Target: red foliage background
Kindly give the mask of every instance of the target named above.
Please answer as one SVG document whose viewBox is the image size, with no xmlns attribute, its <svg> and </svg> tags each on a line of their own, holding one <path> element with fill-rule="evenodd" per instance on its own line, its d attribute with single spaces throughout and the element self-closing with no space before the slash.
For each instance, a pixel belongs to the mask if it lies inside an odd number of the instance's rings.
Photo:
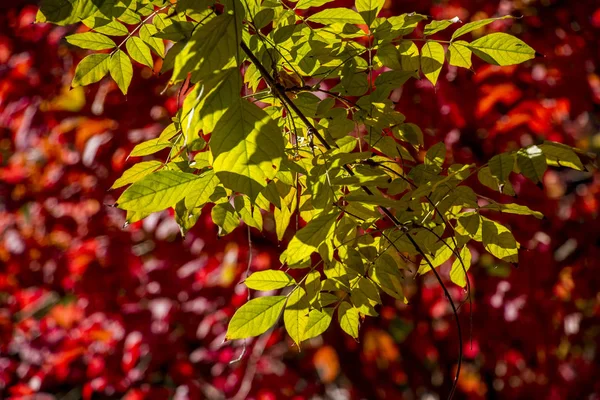
<svg viewBox="0 0 600 400">
<path fill-rule="evenodd" d="M 126 99 L 111 82 L 68 91 L 75 64 L 85 54 L 63 44 L 66 28 L 34 24 L 35 1 L 17 1 L 0 5 L 0 398 L 114 399 L 266 399 L 297 398 L 439 399 L 448 393 L 459 349 L 451 312 L 436 281 L 428 275 L 406 283 L 412 304 L 407 306 L 388 300 L 381 309 L 381 317 L 364 321 L 359 344 L 334 327 L 298 352 L 279 329 L 250 342 L 240 362 L 229 364 L 242 354 L 242 343 L 222 343 L 228 319 L 246 299 L 245 287 L 238 285 L 252 250 L 252 271 L 276 267 L 280 247 L 265 236 L 255 233 L 250 250 L 243 229 L 219 241 L 207 213 L 184 240 L 167 211 L 125 228 L 123 212 L 110 207 L 117 195 L 108 189 L 131 162 L 125 157 L 136 143 L 156 136 L 178 107 L 172 92 L 160 96 L 167 79 L 138 68 Z M 547 171 L 542 188 L 520 179 L 514 180 L 519 202 L 546 213 L 542 221 L 527 217 L 503 217 L 523 246 L 517 270 L 481 254 L 470 272 L 473 285 L 472 315 L 467 304 L 459 311 L 466 337 L 464 366 L 457 397 L 473 399 L 600 399 L 600 262 L 600 175 L 558 170 Z M 597 152 L 600 148 L 600 6 L 593 0 L 575 2 L 566 0 L 498 1 L 456 0 L 439 2 L 387 1 L 385 11 L 389 14 L 417 11 L 438 19 L 458 16 L 464 21 L 509 13 L 525 15 L 521 20 L 492 24 L 487 31 L 508 29 L 545 55 L 517 68 L 475 65 L 475 72 L 445 67 L 436 90 L 426 81 L 410 82 L 398 94 L 398 109 L 426 131 L 429 144 L 443 139 L 456 162 L 484 162 L 495 153 L 542 139 L 555 140 Z M 456 300 L 464 298 L 463 290 L 448 283 Z M 349 6 L 351 2 L 339 0 L 337 6 Z"/>
</svg>

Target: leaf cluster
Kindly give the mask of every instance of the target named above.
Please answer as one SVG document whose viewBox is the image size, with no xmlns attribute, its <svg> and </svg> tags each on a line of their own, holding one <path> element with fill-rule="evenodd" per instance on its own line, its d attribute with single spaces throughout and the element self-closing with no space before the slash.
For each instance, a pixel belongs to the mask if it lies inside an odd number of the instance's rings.
<svg viewBox="0 0 600 400">
<path fill-rule="evenodd" d="M 444 64 L 471 69 L 473 55 L 488 63 L 501 66 L 518 64 L 534 58 L 535 50 L 508 33 L 491 33 L 469 42 L 466 35 L 507 16 L 461 24 L 458 19 L 434 21 L 415 13 L 384 18 L 379 16 L 384 0 L 356 0 L 355 8 L 327 8 L 315 13 L 311 8 L 325 6 L 329 0 L 300 0 L 292 4 L 274 0 L 177 0 L 43 0 L 37 20 L 62 25 L 82 23 L 88 30 L 65 37 L 68 44 L 95 51 L 78 63 L 71 86 L 91 85 L 109 75 L 125 95 L 133 76 L 132 61 L 171 74 L 171 85 L 189 84 L 191 88 L 171 124 L 156 138 L 136 145 L 130 156 L 143 158 L 165 150 L 169 155 L 162 161 L 144 159 L 125 171 L 112 188 L 126 187 L 116 205 L 127 212 L 127 222 L 135 222 L 155 212 L 173 208 L 183 235 L 195 224 L 202 212 L 208 212 L 224 236 L 243 224 L 258 230 L 266 229 L 265 218 L 274 221 L 277 240 L 290 239 L 280 259 L 283 268 L 252 273 L 244 282 L 250 289 L 267 292 L 238 309 L 230 323 L 226 339 L 239 339 L 260 335 L 276 324 L 281 315 L 287 331 L 296 344 L 324 333 L 334 319 L 346 333 L 358 340 L 361 318 L 376 315 L 383 293 L 404 302 L 403 279 L 414 269 L 422 275 L 445 263 L 452 262 L 450 277 L 458 286 L 468 286 L 467 272 L 471 264 L 470 241 L 478 242 L 499 261 L 517 263 L 519 246 L 509 228 L 491 218 L 495 212 L 543 217 L 540 213 L 521 205 L 496 202 L 474 191 L 470 178 L 495 191 L 514 196 L 510 174 L 521 174 L 538 184 L 549 165 L 584 170 L 583 156 L 568 146 L 546 142 L 494 156 L 485 166 L 448 164 L 445 145 L 441 142 L 424 151 L 423 131 L 397 110 L 389 95 L 409 80 L 424 77 L 435 85 Z M 434 39 L 434 35 L 460 23 L 448 42 Z"/>
</svg>

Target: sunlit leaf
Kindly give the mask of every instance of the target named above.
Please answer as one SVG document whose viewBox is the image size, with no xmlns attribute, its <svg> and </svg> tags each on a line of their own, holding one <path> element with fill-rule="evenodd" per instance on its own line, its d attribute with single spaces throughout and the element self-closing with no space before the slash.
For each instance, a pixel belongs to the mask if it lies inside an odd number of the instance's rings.
<svg viewBox="0 0 600 400">
<path fill-rule="evenodd" d="M 246 101 L 236 101 L 226 111 L 216 124 L 210 142 L 211 149 L 214 159 L 213 167 L 221 182 L 227 188 L 248 195 L 253 202 L 262 190 L 266 187 L 268 179 L 273 179 L 279 168 L 283 154 L 283 139 L 276 124 L 264 111 L 254 104 Z"/>
<path fill-rule="evenodd" d="M 226 335 L 227 340 L 241 339 L 260 335 L 265 332 L 277 322 L 286 302 L 286 296 L 267 296 L 253 299 L 249 301 L 237 310 L 229 323 Z"/>
<path fill-rule="evenodd" d="M 126 45 L 127 50 L 132 59 L 152 69 L 153 67 L 153 60 L 151 54 L 150 49 L 146 43 L 142 39 L 138 37 L 132 37 L 127 40 Z"/>
<path fill-rule="evenodd" d="M 495 65 L 504 66 L 518 64 L 522 63 L 535 57 L 535 50 L 519 39 L 506 33 L 497 32 L 482 37 L 472 42 L 468 46 L 472 52 L 487 63 Z"/>
<path fill-rule="evenodd" d="M 360 14 L 348 8 L 328 8 L 313 15 L 308 18 L 310 21 L 318 23 L 327 25 L 336 23 L 349 24 L 362 24 L 364 21 Z"/>
<path fill-rule="evenodd" d="M 471 253 L 466 246 L 460 250 L 459 255 L 454 261 L 451 268 L 450 275 L 451 280 L 456 284 L 462 287 L 466 287 L 467 285 L 466 273 L 469 269 L 471 265 Z"/>
<path fill-rule="evenodd" d="M 341 328 L 348 334 L 354 338 L 358 340 L 360 320 L 359 322 L 359 311 L 346 301 L 340 303 L 338 310 L 338 320 Z"/>
<path fill-rule="evenodd" d="M 465 24 L 456 30 L 453 34 L 451 39 L 453 40 L 465 34 L 470 32 L 481 28 L 493 22 L 498 20 L 515 18 L 509 15 L 504 16 L 496 18 L 491 18 L 474 21 Z"/>
<path fill-rule="evenodd" d="M 120 178 L 115 181 L 111 188 L 111 189 L 115 189 L 135 182 L 159 168 L 163 164 L 158 161 L 145 161 L 133 165 L 133 166 L 124 172 Z"/>
<path fill-rule="evenodd" d="M 104 50 L 114 48 L 116 45 L 113 40 L 104 35 L 99 33 L 89 32 L 80 33 L 67 36 L 65 39 L 68 43 L 84 49 L 97 50 Z"/>
<path fill-rule="evenodd" d="M 296 284 L 293 278 L 285 272 L 276 270 L 266 270 L 252 273 L 244 282 L 248 288 L 256 290 L 266 291 L 271 290 L 284 288 Z"/>
<path fill-rule="evenodd" d="M 131 62 L 128 56 L 121 50 L 117 50 L 110 58 L 109 67 L 109 71 L 112 77 L 123 94 L 127 94 L 127 92 L 133 76 L 133 70 Z"/>
<path fill-rule="evenodd" d="M 299 346 L 304 336 L 309 317 L 309 304 L 305 290 L 298 286 L 290 295 L 284 311 L 283 319 L 286 330 L 294 342 Z"/>
<path fill-rule="evenodd" d="M 160 211 L 173 206 L 188 194 L 198 176 L 192 174 L 176 171 L 166 170 L 162 170 L 150 174 L 138 181 L 134 183 L 126 190 L 122 194 L 117 201 L 119 208 L 126 210 L 135 210 L 151 212 Z"/>
<path fill-rule="evenodd" d="M 85 57 L 77 66 L 71 85 L 72 87 L 85 86 L 100 81 L 109 71 L 109 54 L 92 54 Z"/>
<path fill-rule="evenodd" d="M 426 78 L 435 86 L 444 62 L 444 49 L 442 45 L 437 42 L 429 41 L 421 48 L 421 57 L 420 59 L 421 69 Z"/>
</svg>

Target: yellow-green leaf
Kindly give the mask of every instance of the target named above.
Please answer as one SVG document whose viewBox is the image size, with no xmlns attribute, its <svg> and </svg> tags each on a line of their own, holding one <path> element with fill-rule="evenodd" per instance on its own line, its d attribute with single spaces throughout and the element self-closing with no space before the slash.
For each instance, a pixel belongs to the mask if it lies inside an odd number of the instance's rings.
<svg viewBox="0 0 600 400">
<path fill-rule="evenodd" d="M 426 78 L 434 85 L 436 84 L 444 62 L 444 49 L 442 45 L 437 42 L 429 41 L 421 48 L 421 57 L 420 59 L 421 69 Z"/>
<path fill-rule="evenodd" d="M 576 153 L 567 146 L 557 143 L 546 141 L 542 145 L 538 146 L 542 151 L 549 165 L 572 168 L 578 170 L 584 170 L 584 167 Z"/>
<path fill-rule="evenodd" d="M 473 65 L 471 60 L 472 54 L 471 50 L 467 47 L 468 43 L 464 41 L 458 40 L 458 41 L 451 43 L 448 48 L 447 52 L 448 64 L 455 66 L 469 69 Z"/>
<path fill-rule="evenodd" d="M 112 77 L 123 94 L 127 94 L 128 88 L 131 82 L 133 75 L 133 70 L 131 62 L 128 56 L 121 50 L 118 50 L 111 56 L 109 66 L 109 71 Z"/>
<path fill-rule="evenodd" d="M 398 52 L 400 55 L 400 60 L 403 71 L 407 71 L 411 72 L 418 73 L 420 66 L 420 61 L 419 50 L 415 43 L 411 41 L 407 40 L 402 40 L 398 46 Z"/>
<path fill-rule="evenodd" d="M 440 170 L 444 163 L 446 154 L 446 147 L 443 142 L 439 142 L 430 148 L 427 152 L 425 158 L 425 164 L 433 166 L 439 170 Z"/>
<path fill-rule="evenodd" d="M 460 286 L 463 287 L 467 286 L 466 273 L 469 269 L 471 265 L 471 253 L 465 245 L 459 252 L 460 259 L 458 256 L 453 262 L 450 273 L 451 281 Z"/>
<path fill-rule="evenodd" d="M 365 23 L 370 26 L 377 16 L 383 7 L 385 0 L 356 0 L 355 5 L 356 9 L 362 17 Z"/>
<path fill-rule="evenodd" d="M 150 174 L 146 176 L 139 181 L 134 183 L 127 189 L 123 193 L 117 201 L 118 207 L 125 210 L 133 210 L 151 212 L 160 211 L 173 206 L 188 194 L 189 190 L 193 187 L 193 182 L 198 179 L 198 176 L 191 174 L 178 171 L 162 170 Z"/>
<path fill-rule="evenodd" d="M 509 15 L 504 16 L 496 18 L 491 18 L 474 21 L 465 24 L 456 30 L 453 34 L 451 39 L 453 40 L 467 33 L 481 28 L 495 21 L 510 18 L 515 18 Z"/>
<path fill-rule="evenodd" d="M 323 308 L 323 310 L 314 309 L 310 311 L 304 334 L 302 340 L 306 340 L 320 335 L 327 330 L 331 322 L 334 309 L 331 307 Z"/>
<path fill-rule="evenodd" d="M 160 138 L 154 138 L 138 144 L 132 149 L 132 151 L 128 157 L 138 157 L 153 154 L 168 147 L 172 147 L 172 143 L 167 140 Z"/>
<path fill-rule="evenodd" d="M 210 170 L 205 173 L 194 183 L 194 187 L 186 197 L 185 202 L 186 207 L 190 209 L 203 206 L 207 203 L 219 184 L 219 180 L 213 170 Z"/>
<path fill-rule="evenodd" d="M 359 311 L 346 301 L 343 301 L 338 308 L 338 319 L 341 329 L 355 339 L 358 340 L 360 322 L 359 321 Z"/>
<path fill-rule="evenodd" d="M 91 54 L 82 59 L 80 63 L 77 66 L 71 86 L 73 87 L 84 86 L 100 81 L 107 73 L 109 69 L 109 54 Z"/>
<path fill-rule="evenodd" d="M 515 204 L 508 204 L 492 203 L 480 208 L 490 210 L 512 214 L 525 215 L 530 215 L 535 217 L 539 219 L 543 219 L 543 214 L 540 212 L 532 210 L 526 206 Z"/>
<path fill-rule="evenodd" d="M 236 24 L 236 19 L 234 15 L 224 13 L 210 20 L 196 29 L 189 41 L 186 42 L 182 50 L 175 58 L 172 81 L 176 82 L 185 79 L 188 73 L 192 74 L 192 82 L 194 83 L 202 80 L 211 75 L 216 71 L 220 70 L 236 57 L 238 48 L 238 41 L 241 36 L 241 24 Z"/>
<path fill-rule="evenodd" d="M 308 258 L 314 252 L 318 249 L 320 245 L 333 235 L 335 225 L 339 212 L 331 212 L 333 213 L 323 214 L 313 219 L 304 227 L 298 231 L 290 241 L 285 252 L 285 262 L 290 265 L 300 262 Z"/>
<path fill-rule="evenodd" d="M 149 174 L 161 166 L 162 164 L 161 162 L 152 160 L 154 161 L 148 161 L 137 163 L 127 170 L 123 172 L 122 176 L 113 183 L 111 189 L 116 189 L 135 182 L 141 179 L 145 176 Z"/>
<path fill-rule="evenodd" d="M 266 291 L 271 290 L 279 289 L 296 284 L 294 280 L 288 273 L 278 270 L 266 270 L 252 273 L 244 282 L 248 288 L 256 290 Z"/>
<path fill-rule="evenodd" d="M 393 297 L 400 300 L 404 300 L 404 296 L 402 284 L 402 277 L 400 273 L 399 267 L 393 258 L 393 257 L 387 254 L 381 254 L 378 258 L 373 266 L 369 269 L 369 276 L 384 292 Z"/>
<path fill-rule="evenodd" d="M 99 33 L 89 32 L 80 33 L 67 36 L 65 39 L 68 43 L 73 45 L 84 49 L 97 50 L 104 50 L 114 48 L 116 45 L 113 40 L 104 35 Z"/>
<path fill-rule="evenodd" d="M 521 173 L 535 183 L 537 183 L 541 181 L 547 168 L 547 163 L 543 151 L 539 147 L 534 145 L 527 148 L 519 150 L 517 153 L 517 165 Z"/>
<path fill-rule="evenodd" d="M 491 158 L 488 163 L 490 171 L 492 176 L 498 179 L 501 185 L 506 182 L 510 174 L 513 170 L 515 161 L 515 156 L 511 153 L 501 153 Z"/>
<path fill-rule="evenodd" d="M 310 21 L 322 24 L 327 25 L 338 23 L 345 24 L 362 24 L 364 21 L 360 14 L 348 8 L 328 8 L 313 15 L 308 18 Z"/>
<path fill-rule="evenodd" d="M 286 296 L 266 296 L 253 299 L 248 302 L 238 309 L 233 316 L 229 324 L 225 338 L 228 340 L 240 339 L 257 336 L 263 334 L 277 322 L 286 302 Z"/>
<path fill-rule="evenodd" d="M 211 211 L 211 215 L 212 221 L 219 227 L 218 235 L 223 236 L 231 233 L 234 229 L 238 227 L 240 222 L 235 210 L 232 205 L 228 202 L 216 204 Z"/>
<path fill-rule="evenodd" d="M 351 290 L 351 300 L 355 307 L 363 314 L 371 316 L 377 316 L 378 314 L 375 309 L 376 305 L 381 303 L 379 292 L 375 284 L 370 279 L 362 277 L 359 277 L 357 282 Z"/>
<path fill-rule="evenodd" d="M 305 330 L 308 322 L 309 306 L 305 291 L 301 287 L 297 287 L 290 295 L 284 311 L 283 319 L 286 330 L 294 342 L 299 346 L 301 341 L 303 340 Z"/>
<path fill-rule="evenodd" d="M 213 167 L 222 184 L 227 188 L 247 195 L 253 202 L 266 186 L 269 179 L 273 179 L 279 169 L 284 151 L 283 139 L 278 127 L 268 114 L 253 103 L 243 100 L 234 102 L 216 124 L 210 142 L 211 149 L 214 159 Z"/>
<path fill-rule="evenodd" d="M 149 46 L 140 38 L 135 36 L 129 38 L 126 42 L 126 47 L 128 52 L 132 59 L 143 65 L 147 66 L 152 69 L 154 65 Z"/>
<path fill-rule="evenodd" d="M 333 1 L 334 0 L 299 0 L 295 7 L 297 9 L 306 9 L 312 7 L 318 7 Z"/>
<path fill-rule="evenodd" d="M 458 17 L 455 17 L 455 18 L 447 20 L 437 20 L 433 21 L 425 26 L 424 28 L 424 32 L 423 33 L 425 36 L 432 35 L 445 29 L 452 24 L 460 21 Z"/>
<path fill-rule="evenodd" d="M 155 51 L 158 56 L 164 59 L 165 53 L 165 48 L 163 40 L 152 36 L 157 33 L 157 29 L 154 25 L 150 24 L 143 24 L 139 31 L 139 37 Z"/>
<path fill-rule="evenodd" d="M 511 35 L 505 33 L 497 32 L 482 37 L 470 43 L 468 46 L 477 56 L 489 64 L 503 66 L 513 65 L 522 63 L 535 57 L 535 50 L 519 39 Z"/>
<path fill-rule="evenodd" d="M 484 217 L 482 217 L 482 241 L 485 249 L 491 254 L 498 258 L 508 262 L 514 263 L 518 263 L 518 251 L 519 245 L 510 231 L 505 226 Z"/>
</svg>

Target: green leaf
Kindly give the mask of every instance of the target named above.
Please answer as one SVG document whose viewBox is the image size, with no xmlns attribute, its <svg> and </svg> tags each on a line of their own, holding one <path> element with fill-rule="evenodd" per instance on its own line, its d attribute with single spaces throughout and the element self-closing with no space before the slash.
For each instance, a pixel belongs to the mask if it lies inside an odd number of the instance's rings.
<svg viewBox="0 0 600 400">
<path fill-rule="evenodd" d="M 305 282 L 304 284 L 307 295 L 307 298 L 310 304 L 317 300 L 320 291 L 321 285 L 321 276 L 320 271 L 314 270 L 307 273 Z"/>
<path fill-rule="evenodd" d="M 483 217 L 482 218 L 482 241 L 485 249 L 491 254 L 498 258 L 508 262 L 514 263 L 518 263 L 518 250 L 519 246 L 511 232 L 504 226 L 496 222 Z"/>
<path fill-rule="evenodd" d="M 307 9 L 311 7 L 319 7 L 325 4 L 332 2 L 334 0 L 299 0 L 295 7 L 295 9 Z"/>
<path fill-rule="evenodd" d="M 491 172 L 489 167 L 483 167 L 478 172 L 478 178 L 481 183 L 486 186 L 498 192 L 513 196 L 515 195 L 515 193 L 510 182 L 506 180 L 502 185 L 497 178 L 493 176 Z"/>
<path fill-rule="evenodd" d="M 94 30 L 95 32 L 110 36 L 125 36 L 128 34 L 128 30 L 126 26 L 116 20 L 112 20 L 98 17 L 91 17 L 82 21 L 87 27 Z"/>
<path fill-rule="evenodd" d="M 501 153 L 491 158 L 488 163 L 489 168 L 492 176 L 498 179 L 501 185 L 507 181 L 510 174 L 513 170 L 515 161 L 515 156 L 511 153 Z"/>
<path fill-rule="evenodd" d="M 469 69 L 473 65 L 471 60 L 472 54 L 471 50 L 467 47 L 468 43 L 464 41 L 459 40 L 450 44 L 447 51 L 448 64 L 455 66 Z"/>
<path fill-rule="evenodd" d="M 375 284 L 370 279 L 362 277 L 359 277 L 356 285 L 351 290 L 351 300 L 355 307 L 363 314 L 371 316 L 379 316 L 375 309 L 376 305 L 381 303 L 379 292 Z"/>
<path fill-rule="evenodd" d="M 411 41 L 407 40 L 402 40 L 398 46 L 398 52 L 400 55 L 400 60 L 403 71 L 417 73 L 417 77 L 420 69 L 420 61 L 419 50 L 415 43 Z"/>
<path fill-rule="evenodd" d="M 89 17 L 97 11 L 100 6 L 104 3 L 104 0 L 42 0 L 34 22 L 41 23 L 47 22 L 63 26 L 76 23 Z"/>
<path fill-rule="evenodd" d="M 181 200 L 174 206 L 175 214 L 175 222 L 179 225 L 180 231 L 184 238 L 187 233 L 197 222 L 201 214 L 201 209 L 190 210 L 186 208 L 183 200 Z"/>
<path fill-rule="evenodd" d="M 236 211 L 245 224 L 258 230 L 262 232 L 263 226 L 263 220 L 262 215 L 258 207 L 253 207 L 249 199 L 245 196 L 236 196 L 234 199 L 234 207 Z"/>
<path fill-rule="evenodd" d="M 522 63 L 535 57 L 535 50 L 522 41 L 509 34 L 497 32 L 484 36 L 470 43 L 468 46 L 472 51 L 476 55 L 489 64 L 503 66 L 513 65 Z"/>
<path fill-rule="evenodd" d="M 201 82 L 197 83 L 191 92 L 187 95 L 183 104 L 181 123 L 182 129 L 186 136 L 186 141 L 189 142 L 195 138 L 200 130 L 207 134 L 213 131 L 217 123 L 225 112 L 228 106 L 232 104 L 239 96 L 241 87 L 241 80 L 238 68 L 230 68 L 219 71 Z"/>
<path fill-rule="evenodd" d="M 535 183 L 540 183 L 547 168 L 546 158 L 541 148 L 535 145 L 527 148 L 519 150 L 517 153 L 517 165 L 521 173 Z"/>
<path fill-rule="evenodd" d="M 241 37 L 241 24 L 236 24 L 236 18 L 230 14 L 221 14 L 202 25 L 195 30 L 192 36 L 175 59 L 172 81 L 176 82 L 185 79 L 188 73 L 192 73 L 192 82 L 198 82 L 214 74 L 214 72 L 222 69 L 232 61 L 237 54 L 238 48 L 238 41 Z"/>
<path fill-rule="evenodd" d="M 311 310 L 308 316 L 308 319 L 303 337 L 302 341 L 303 340 L 311 339 L 320 335 L 327 330 L 332 320 L 334 308 L 330 307 L 322 310 L 315 309 Z"/>
<path fill-rule="evenodd" d="M 508 204 L 492 203 L 480 208 L 490 210 L 512 214 L 525 215 L 531 215 L 539 219 L 543 219 L 543 214 L 540 212 L 532 210 L 526 206 L 515 204 Z"/>
<path fill-rule="evenodd" d="M 446 147 L 443 142 L 439 142 L 428 150 L 425 157 L 425 165 L 430 165 L 435 167 L 440 171 L 445 161 L 446 153 Z"/>
<path fill-rule="evenodd" d="M 185 199 L 185 206 L 190 209 L 203 206 L 207 203 L 219 184 L 219 180 L 213 170 L 209 170 L 196 180 L 192 189 Z"/>
<path fill-rule="evenodd" d="M 338 319 L 341 329 L 355 339 L 358 340 L 359 330 L 359 311 L 346 301 L 340 303 L 338 310 Z"/>
<path fill-rule="evenodd" d="M 164 170 L 149 174 L 126 189 L 117 201 L 118 207 L 125 210 L 131 210 L 151 212 L 160 211 L 173 206 L 188 194 L 198 176 L 192 174 L 176 171 Z"/>
<path fill-rule="evenodd" d="M 149 47 L 140 37 L 130 37 L 126 42 L 126 47 L 128 52 L 132 59 L 143 65 L 147 66 L 153 70 L 154 64 Z"/>
<path fill-rule="evenodd" d="M 377 16 L 383 7 L 385 0 L 356 0 L 355 5 L 357 10 L 362 17 L 366 24 L 370 26 Z"/>
<path fill-rule="evenodd" d="M 433 21 L 425 26 L 423 34 L 426 36 L 432 35 L 445 29 L 452 24 L 460 21 L 457 16 L 455 18 L 447 20 L 441 20 Z"/>
<path fill-rule="evenodd" d="M 114 182 L 110 189 L 116 189 L 135 182 L 138 181 L 158 168 L 163 164 L 159 161 L 147 161 L 143 162 L 137 163 L 127 170 L 123 172 L 122 176 Z"/>
<path fill-rule="evenodd" d="M 442 45 L 437 42 L 428 41 L 422 48 L 420 62 L 422 71 L 426 78 L 434 85 L 435 85 L 440 74 L 444 60 L 444 49 Z"/>
<path fill-rule="evenodd" d="M 363 24 L 363 19 L 361 15 L 355 11 L 348 8 L 328 8 L 313 15 L 308 18 L 309 21 L 318 23 L 328 25 L 336 23 L 347 24 Z"/>
<path fill-rule="evenodd" d="M 300 287 L 296 287 L 290 295 L 284 311 L 283 319 L 286 330 L 294 342 L 299 346 L 304 336 L 309 317 L 309 303 L 305 291 Z"/>
<path fill-rule="evenodd" d="M 77 66 L 71 86 L 74 87 L 85 86 L 99 81 L 106 75 L 109 69 L 109 54 L 91 54 L 82 59 L 81 61 Z"/>
<path fill-rule="evenodd" d="M 73 45 L 84 49 L 97 50 L 104 50 L 114 48 L 116 45 L 113 40 L 104 35 L 99 33 L 89 32 L 75 34 L 65 37 L 65 39 L 68 43 Z"/>
<path fill-rule="evenodd" d="M 470 32 L 481 28 L 495 21 L 504 19 L 515 18 L 507 14 L 506 16 L 495 18 L 491 18 L 474 21 L 465 24 L 456 30 L 453 34 L 451 40 L 453 40 L 465 34 Z"/>
<path fill-rule="evenodd" d="M 211 217 L 213 221 L 219 228 L 218 236 L 223 236 L 230 233 L 239 226 L 240 221 L 232 205 L 228 202 L 227 202 L 217 204 L 212 208 L 211 213 Z"/>
<path fill-rule="evenodd" d="M 253 299 L 248 302 L 238 309 L 233 316 L 228 326 L 227 332 L 225 336 L 226 340 L 243 339 L 260 335 L 264 333 L 276 323 L 286 303 L 286 296 L 266 296 Z"/>
<path fill-rule="evenodd" d="M 471 265 L 471 253 L 466 246 L 460 250 L 459 254 L 460 258 L 458 256 L 453 262 L 450 273 L 450 277 L 452 282 L 462 287 L 466 287 L 467 283 L 466 277 L 466 273 L 469 269 Z"/>
<path fill-rule="evenodd" d="M 402 277 L 400 273 L 399 268 L 393 257 L 387 254 L 381 254 L 369 271 L 369 276 L 384 292 L 393 297 L 400 300 L 404 300 L 405 299 L 402 286 Z"/>
<path fill-rule="evenodd" d="M 211 136 L 210 145 L 214 160 L 213 167 L 220 180 L 226 188 L 245 194 L 253 201 L 266 186 L 268 179 L 273 179 L 279 169 L 284 151 L 284 145 L 282 136 L 277 126 L 267 113 L 253 103 L 244 100 L 234 102 L 218 121 Z"/>
<path fill-rule="evenodd" d="M 578 170 L 583 171 L 584 167 L 576 153 L 572 149 L 567 146 L 557 143 L 546 141 L 543 144 L 538 146 L 542 151 L 549 165 L 555 166 L 566 167 Z"/>
<path fill-rule="evenodd" d="M 296 232 L 295 236 L 291 239 L 285 252 L 285 262 L 289 265 L 295 264 L 308 258 L 314 252 L 318 249 L 320 245 L 333 235 L 335 224 L 339 214 L 337 211 L 331 213 L 323 214 L 313 219 L 303 228 Z"/>
<path fill-rule="evenodd" d="M 166 57 L 165 56 L 165 46 L 163 40 L 152 36 L 157 33 L 157 29 L 154 25 L 150 24 L 143 24 L 139 31 L 139 37 L 155 51 L 156 54 L 162 58 Z"/>
<path fill-rule="evenodd" d="M 419 14 L 413 13 L 408 14 L 403 14 L 399 16 L 394 16 L 387 19 L 387 21 L 391 26 L 391 37 L 404 36 L 412 33 L 417 26 L 420 21 L 427 20 L 427 16 Z"/>
<path fill-rule="evenodd" d="M 162 138 L 155 138 L 138 144 L 135 146 L 129 156 L 130 157 L 138 157 L 153 154 L 159 151 L 172 146 L 171 142 Z"/>
<path fill-rule="evenodd" d="M 124 95 L 127 94 L 128 88 L 131 82 L 133 75 L 133 70 L 131 62 L 128 56 L 121 50 L 117 50 L 110 58 L 109 69 L 111 76 L 117 84 L 117 85 Z"/>
<path fill-rule="evenodd" d="M 294 285 L 295 283 L 294 279 L 287 273 L 279 270 L 266 270 L 252 273 L 244 282 L 248 288 L 255 290 L 268 291 L 282 288 Z"/>
<path fill-rule="evenodd" d="M 426 259 L 429 260 L 429 264 L 424 258 L 421 262 L 418 272 L 419 274 L 423 274 L 431 271 L 431 267 L 437 267 L 449 260 L 453 253 L 452 250 L 452 242 L 449 238 L 439 242 L 437 244 L 438 247 L 432 255 L 426 254 Z"/>
</svg>

